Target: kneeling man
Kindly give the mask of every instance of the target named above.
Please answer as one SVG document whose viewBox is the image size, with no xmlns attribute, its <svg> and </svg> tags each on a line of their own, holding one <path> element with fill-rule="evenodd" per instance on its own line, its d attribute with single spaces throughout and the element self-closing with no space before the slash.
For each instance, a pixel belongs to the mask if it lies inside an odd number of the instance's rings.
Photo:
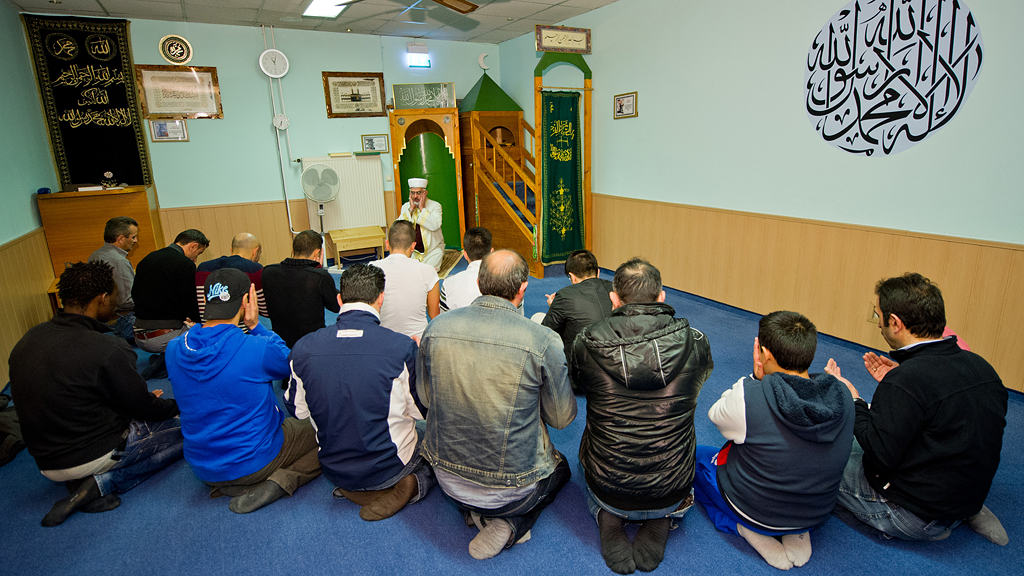
<svg viewBox="0 0 1024 576">
<path fill-rule="evenodd" d="M 994 544 L 1007 545 L 1008 537 L 1000 522 L 984 504 L 999 464 L 1009 396 L 994 368 L 980 356 L 959 347 L 955 336 L 942 337 L 946 323 L 942 293 L 934 283 L 916 272 L 878 282 L 875 289 L 879 330 L 892 349 L 889 359 L 870 352 L 864 355 L 865 366 L 878 385 L 869 404 L 860 398 L 854 385 L 841 376 L 839 368 L 831 359 L 826 369 L 846 384 L 855 398 L 855 443 L 843 478 L 838 504 L 861 521 L 891 537 L 909 540 L 942 540 L 963 521 Z"/>
<path fill-rule="evenodd" d="M 525 539 L 544 508 L 551 503 L 572 475 L 563 455 L 552 446 L 546 426 L 563 429 L 574 420 L 577 408 L 567 377 L 562 344 L 556 333 L 520 315 L 516 310 L 524 297 L 529 271 L 526 261 L 516 252 L 501 250 L 485 256 L 477 279 L 482 295 L 465 307 L 447 312 L 432 321 L 424 333 L 417 363 L 419 398 L 428 408 L 423 454 L 433 467 L 439 484 L 468 520 L 472 520 L 482 531 L 469 543 L 469 552 L 475 559 L 486 559 Z"/>
<path fill-rule="evenodd" d="M 728 441 L 720 450 L 706 445 L 697 448 L 697 473 L 695 495 L 719 530 L 743 536 L 770 565 L 783 570 L 806 564 L 811 554 L 809 531 L 825 522 L 834 508 L 853 437 L 854 400 L 843 384 L 829 374 L 808 375 L 816 348 L 816 327 L 805 317 L 795 312 L 779 311 L 761 317 L 758 335 L 755 339 L 752 376 L 739 379 L 711 408 L 708 416 Z"/>
<path fill-rule="evenodd" d="M 288 495 L 320 474 L 315 433 L 309 421 L 285 418 L 279 409 L 270 382 L 289 376 L 288 349 L 280 337 L 259 324 L 255 289 L 246 273 L 231 267 L 210 273 L 205 283 L 206 321 L 169 343 L 167 349 L 167 366 L 181 413 L 185 457 L 199 478 L 212 487 L 211 496 L 232 495 L 228 509 L 237 513 L 249 513 Z M 247 335 L 237 325 L 242 319 L 250 331 Z"/>
<path fill-rule="evenodd" d="M 144 380 L 136 370 L 136 354 L 123 339 L 110 337 L 107 323 L 116 317 L 119 294 L 112 267 L 103 261 L 69 265 L 60 276 L 57 292 L 65 307 L 53 319 L 30 329 L 12 350 L 9 361 L 11 387 L 25 444 L 45 477 L 65 484 L 70 496 L 57 502 L 41 523 L 48 528 L 63 523 L 74 511 L 101 512 L 115 508 L 121 503 L 117 493 L 128 491 L 158 471 L 182 457 L 182 438 L 176 401 L 159 398 L 160 390 L 150 393 Z"/>
<path fill-rule="evenodd" d="M 693 418 L 699 392 L 713 369 L 709 340 L 666 304 L 659 270 L 645 260 L 634 258 L 621 265 L 615 272 L 610 300 L 614 309 L 611 316 L 584 329 L 576 338 L 569 360 L 570 377 L 587 397 L 587 426 L 582 437 L 579 456 L 586 483 L 589 506 L 599 525 L 602 555 L 610 569 L 621 574 L 653 570 L 661 563 L 673 519 L 682 517 L 692 505 L 695 437 Z M 642 523 L 631 544 L 624 529 L 626 520 Z"/>
<path fill-rule="evenodd" d="M 406 505 L 424 497 L 434 483 L 432 470 L 419 453 L 424 423 L 422 413 L 415 400 L 417 346 L 413 339 L 380 326 L 380 309 L 384 299 L 385 273 L 379 267 L 356 263 L 341 275 L 339 303 L 341 312 L 335 325 L 321 329 L 300 339 L 291 352 L 292 382 L 297 418 L 308 417 L 316 429 L 320 461 L 327 478 L 336 485 L 335 496 L 347 498 L 362 507 L 360 515 L 364 520 L 373 521 L 390 517 Z"/>
</svg>

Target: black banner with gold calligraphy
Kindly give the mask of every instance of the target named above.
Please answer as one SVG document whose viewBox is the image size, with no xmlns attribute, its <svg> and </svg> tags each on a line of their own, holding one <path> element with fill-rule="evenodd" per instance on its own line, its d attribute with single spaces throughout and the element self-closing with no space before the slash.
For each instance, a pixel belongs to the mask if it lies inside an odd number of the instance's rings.
<svg viewBox="0 0 1024 576">
<path fill-rule="evenodd" d="M 554 92 L 544 91 L 542 95 L 542 117 L 540 126 L 542 162 L 542 240 L 541 261 L 546 264 L 561 262 L 573 251 L 584 248 L 583 185 L 581 166 L 581 146 L 579 130 L 579 113 L 580 95 L 576 92 Z"/>
<path fill-rule="evenodd" d="M 128 20 L 121 20 L 23 15 L 27 36 L 34 65 L 60 184 L 65 189 L 84 184 L 151 184 L 151 171 L 146 151 L 145 132 L 140 118 L 131 52 Z"/>
</svg>

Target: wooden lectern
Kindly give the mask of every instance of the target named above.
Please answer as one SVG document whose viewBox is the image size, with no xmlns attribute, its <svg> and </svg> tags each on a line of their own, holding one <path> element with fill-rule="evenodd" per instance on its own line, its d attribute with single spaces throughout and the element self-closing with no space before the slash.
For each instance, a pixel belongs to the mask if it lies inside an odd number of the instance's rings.
<svg viewBox="0 0 1024 576">
<path fill-rule="evenodd" d="M 137 220 L 139 231 L 138 244 L 128 256 L 134 267 L 149 252 L 165 247 L 165 242 L 159 218 L 159 207 L 154 187 L 130 186 L 122 189 L 78 192 L 63 192 L 36 196 L 39 210 L 55 276 L 59 277 L 68 262 L 86 261 L 91 253 L 103 245 L 103 233 L 106 221 L 115 216 L 128 216 Z"/>
</svg>

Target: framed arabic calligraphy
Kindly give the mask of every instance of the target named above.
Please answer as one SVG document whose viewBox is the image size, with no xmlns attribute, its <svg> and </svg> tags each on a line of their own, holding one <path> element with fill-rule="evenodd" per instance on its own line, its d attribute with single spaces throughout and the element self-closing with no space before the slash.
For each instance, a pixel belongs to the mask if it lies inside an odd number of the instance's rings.
<svg viewBox="0 0 1024 576">
<path fill-rule="evenodd" d="M 103 182 L 106 171 L 117 175 L 118 181 L 134 185 L 150 185 L 152 181 L 145 131 L 138 114 L 137 93 L 133 76 L 129 24 L 126 20 L 22 15 L 37 82 L 60 189 L 68 190 L 83 184 Z"/>
<path fill-rule="evenodd" d="M 637 105 L 637 92 L 621 94 L 613 96 L 613 119 L 629 118 L 638 116 Z"/>
<path fill-rule="evenodd" d="M 887 156 L 912 147 L 949 123 L 964 105 L 979 76 L 983 59 L 983 42 L 977 22 L 963 1 L 917 0 L 911 4 L 852 0 L 830 18 L 814 38 L 805 61 L 804 93 L 806 113 L 817 134 L 833 147 L 854 154 Z"/>
<path fill-rule="evenodd" d="M 537 51 L 587 54 L 591 54 L 591 29 L 555 26 L 535 25 L 535 47 Z"/>
<path fill-rule="evenodd" d="M 328 118 L 381 117 L 386 115 L 384 104 L 384 84 L 383 73 L 343 72 L 333 72 L 323 71 L 322 75 Z"/>
<path fill-rule="evenodd" d="M 457 107 L 455 83 L 425 83 L 423 84 L 396 84 L 391 88 L 394 97 L 395 109 L 417 109 L 450 108 Z"/>
<path fill-rule="evenodd" d="M 135 72 L 144 116 L 148 119 L 190 119 L 205 118 L 222 119 L 223 115 L 216 67 L 146 65 L 135 65 Z"/>
</svg>

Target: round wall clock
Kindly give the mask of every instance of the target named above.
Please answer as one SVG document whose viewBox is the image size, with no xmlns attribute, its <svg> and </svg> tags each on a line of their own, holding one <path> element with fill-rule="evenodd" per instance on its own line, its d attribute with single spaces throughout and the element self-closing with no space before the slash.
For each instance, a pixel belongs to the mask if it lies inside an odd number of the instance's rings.
<svg viewBox="0 0 1024 576">
<path fill-rule="evenodd" d="M 272 48 L 264 51 L 259 58 L 259 65 L 264 74 L 272 78 L 280 78 L 287 74 L 289 67 L 289 63 L 287 58 L 281 51 Z"/>
<path fill-rule="evenodd" d="M 159 50 L 162 57 L 173 65 L 183 65 L 188 63 L 193 57 L 193 50 L 190 44 L 184 37 L 177 35 L 167 35 L 162 38 L 159 43 Z"/>
</svg>

